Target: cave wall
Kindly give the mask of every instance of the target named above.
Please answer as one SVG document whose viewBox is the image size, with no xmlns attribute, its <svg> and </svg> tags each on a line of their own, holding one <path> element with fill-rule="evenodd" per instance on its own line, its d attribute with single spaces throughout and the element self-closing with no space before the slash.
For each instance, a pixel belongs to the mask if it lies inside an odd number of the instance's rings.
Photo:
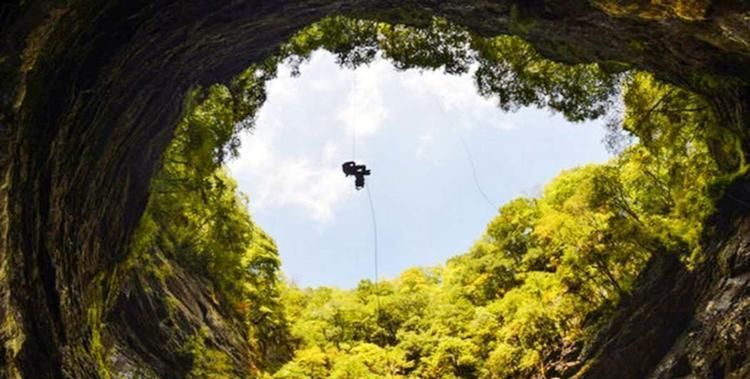
<svg viewBox="0 0 750 379">
<path fill-rule="evenodd" d="M 739 379 L 750 377 L 750 276 L 750 219 L 746 216 L 750 208 L 750 181 L 746 178 L 736 181 L 726 189 L 725 196 L 716 203 L 717 211 L 708 221 L 708 227 L 705 232 L 703 261 L 690 271 L 672 254 L 655 254 L 639 277 L 634 294 L 620 308 L 608 326 L 603 329 L 590 348 L 579 358 L 584 364 L 575 377 L 619 379 L 640 378 L 656 379 L 683 378 Z"/>
<path fill-rule="evenodd" d="M 484 35 L 511 33 L 523 36 L 548 57 L 565 62 L 601 62 L 614 67 L 632 67 L 652 71 L 660 78 L 706 95 L 718 109 L 725 126 L 746 135 L 750 120 L 750 5 L 741 1 L 678 0 L 653 2 L 641 0 L 549 1 L 312 0 L 290 1 L 126 0 L 40 0 L 0 4 L 0 135 L 4 148 L 2 203 L 7 223 L 0 224 L 2 260 L 0 264 L 0 315 L 2 319 L 0 359 L 4 375 L 34 378 L 99 377 L 92 324 L 92 311 L 122 289 L 106 279 L 127 256 L 127 245 L 147 201 L 149 180 L 182 110 L 184 94 L 193 86 L 227 80 L 253 62 L 261 60 L 298 29 L 325 16 L 340 13 L 418 25 L 426 23 L 430 15 L 441 15 Z"/>
<path fill-rule="evenodd" d="M 227 307 L 220 294 L 208 280 L 197 276 L 158 252 L 151 252 L 146 265 L 136 264 L 137 270 L 129 270 L 122 278 L 118 293 L 112 297 L 109 309 L 99 325 L 99 350 L 95 352 L 103 370 L 125 378 L 182 378 L 194 376 L 202 377 L 209 373 L 214 375 L 235 378 L 251 378 L 260 376 L 259 358 L 249 345 L 244 320 Z M 211 371 L 223 367 L 223 372 Z"/>
</svg>

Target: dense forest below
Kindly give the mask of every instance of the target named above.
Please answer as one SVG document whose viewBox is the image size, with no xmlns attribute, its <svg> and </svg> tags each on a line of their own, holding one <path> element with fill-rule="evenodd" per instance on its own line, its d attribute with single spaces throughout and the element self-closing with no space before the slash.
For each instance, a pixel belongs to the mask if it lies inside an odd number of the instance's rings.
<svg viewBox="0 0 750 379">
<path fill-rule="evenodd" d="M 134 239 L 125 269 L 166 284 L 179 266 L 207 280 L 222 313 L 241 321 L 239 334 L 249 346 L 251 359 L 243 364 L 215 343 L 211 328 L 200 329 L 179 348 L 192 378 L 244 377 L 283 378 L 531 378 L 571 377 L 586 370 L 588 352 L 619 307 L 630 301 L 647 264 L 657 256 L 675 258 L 689 271 L 706 259 L 703 246 L 704 226 L 727 184 L 747 170 L 739 137 L 731 129 L 719 127 L 715 111 L 703 97 L 655 79 L 652 75 L 616 63 L 567 65 L 547 60 L 517 36 L 481 37 L 436 17 L 427 29 L 337 17 L 323 20 L 299 32 L 271 58 L 248 68 L 228 84 L 192 88 L 174 137 L 151 184 L 151 197 Z M 523 106 L 545 107 L 574 122 L 604 117 L 608 119 L 608 146 L 618 154 L 607 163 L 583 166 L 562 173 L 545 187 L 540 197 L 521 197 L 503 205 L 471 249 L 438 267 L 411 268 L 389 281 L 362 280 L 355 289 L 299 288 L 282 277 L 276 244 L 248 214 L 246 199 L 222 165 L 239 151 L 239 132 L 253 128 L 255 115 L 265 100 L 265 83 L 274 77 L 279 63 L 298 67 L 318 48 L 335 53 L 341 66 L 354 69 L 382 55 L 400 69 L 437 69 L 449 74 L 467 73 L 474 67 L 478 93 L 495 100 L 507 112 Z M 107 348 L 99 344 L 102 375 L 108 377 Z M 167 319 L 180 310 L 180 299 L 167 300 Z"/>
</svg>

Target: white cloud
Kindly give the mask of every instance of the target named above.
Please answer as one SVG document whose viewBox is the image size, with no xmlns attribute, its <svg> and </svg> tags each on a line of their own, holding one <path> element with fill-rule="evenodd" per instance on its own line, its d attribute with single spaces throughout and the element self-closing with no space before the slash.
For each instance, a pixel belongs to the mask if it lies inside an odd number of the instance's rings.
<svg viewBox="0 0 750 379">
<path fill-rule="evenodd" d="M 353 82 L 347 97 L 347 101 L 336 113 L 338 118 L 344 125 L 349 133 L 356 131 L 357 137 L 365 137 L 374 135 L 380 128 L 387 113 L 383 103 L 383 99 L 380 82 L 382 74 L 391 68 L 389 62 L 382 60 L 377 60 L 370 65 L 359 69 L 354 72 Z"/>
<path fill-rule="evenodd" d="M 435 141 L 435 134 L 434 130 L 427 130 L 422 133 L 418 138 L 417 145 L 415 151 L 415 155 L 417 159 L 425 159 L 430 156 L 429 149 L 434 145 Z"/>
<path fill-rule="evenodd" d="M 273 151 L 274 147 L 275 134 L 283 127 L 278 121 L 272 120 L 265 120 L 262 113 L 258 121 L 265 121 L 264 129 L 254 129 L 253 132 L 247 133 L 241 136 L 241 145 L 239 158 L 228 163 L 228 166 L 236 178 L 241 178 L 250 175 L 263 168 L 271 166 L 276 158 Z"/>
<path fill-rule="evenodd" d="M 333 215 L 335 203 L 347 195 L 350 185 L 337 168 L 324 168 L 314 165 L 310 161 L 303 159 L 286 159 L 278 161 L 273 167 L 267 167 L 262 175 L 263 180 L 253 192 L 250 203 L 259 210 L 267 208 L 282 206 L 290 206 L 302 208 L 313 220 L 321 222 L 329 221 Z"/>
<path fill-rule="evenodd" d="M 285 140 L 277 137 L 289 135 L 294 126 L 285 124 L 277 118 L 280 107 L 272 106 L 262 110 L 259 119 L 260 127 L 242 137 L 241 158 L 228 163 L 234 177 L 239 178 L 242 189 L 249 194 L 251 211 L 255 212 L 280 207 L 291 207 L 300 209 L 304 215 L 317 222 L 325 223 L 333 217 L 337 203 L 351 194 L 351 184 L 341 173 L 336 159 L 342 148 L 334 141 L 327 141 L 318 153 L 291 151 L 284 146 Z M 307 130 L 308 133 L 317 133 L 312 130 Z"/>
<path fill-rule="evenodd" d="M 494 122 L 498 115 L 498 109 L 494 100 L 479 96 L 473 80 L 469 78 L 471 73 L 460 76 L 454 75 L 447 75 L 440 71 L 433 71 L 429 70 L 424 72 L 411 71 L 404 77 L 403 84 L 406 89 L 412 92 L 412 95 L 428 98 L 438 98 L 441 109 L 445 112 L 451 112 L 458 116 L 459 127 L 470 128 L 484 120 L 492 118 L 496 129 L 507 130 L 515 128 L 516 124 L 507 120 L 507 114 L 501 122 Z"/>
<path fill-rule="evenodd" d="M 266 91 L 268 98 L 272 98 L 280 103 L 285 102 L 289 102 L 300 101 L 297 89 L 296 89 L 292 80 L 290 80 L 291 71 L 285 66 L 279 69 L 277 76 L 280 80 L 272 80 L 267 83 Z"/>
<path fill-rule="evenodd" d="M 399 101 L 399 96 L 421 97 L 437 103 L 444 112 L 452 114 L 441 122 L 470 128 L 480 123 L 494 125 L 501 129 L 513 129 L 516 124 L 511 117 L 498 118 L 498 111 L 493 101 L 477 96 L 473 81 L 466 77 L 448 76 L 440 72 L 395 72 L 387 60 L 378 59 L 371 64 L 353 71 L 341 70 L 329 64 L 330 57 L 316 53 L 304 68 L 300 78 L 291 78 L 287 68 L 282 68 L 277 79 L 269 82 L 269 102 L 262 107 L 255 131 L 243 137 L 241 158 L 229 164 L 231 172 L 239 179 L 241 188 L 250 195 L 251 211 L 256 212 L 287 207 L 314 221 L 325 223 L 333 218 L 338 207 L 353 195 L 351 178 L 346 178 L 340 171 L 340 161 L 350 156 L 352 132 L 356 130 L 357 141 L 373 136 L 388 124 L 387 102 Z M 414 150 L 415 158 L 422 160 L 434 159 L 442 136 L 436 128 L 430 128 L 414 132 L 417 139 Z M 397 81 L 396 87 L 385 84 Z"/>
<path fill-rule="evenodd" d="M 493 127 L 500 130 L 511 130 L 517 128 L 517 123 L 512 120 L 506 114 L 506 118 L 497 122 L 493 124 Z"/>
<path fill-rule="evenodd" d="M 325 142 L 322 152 L 322 156 L 323 164 L 327 164 L 330 163 L 335 162 L 337 157 L 340 156 L 340 152 L 341 150 L 338 145 L 331 141 Z"/>
<path fill-rule="evenodd" d="M 458 76 L 446 75 L 438 71 L 424 71 L 407 76 L 404 85 L 420 96 L 432 96 L 437 97 L 440 101 L 441 108 L 446 111 L 461 110 L 467 108 L 463 105 L 472 104 L 482 106 L 486 105 L 484 99 L 478 97 L 472 82 Z"/>
<path fill-rule="evenodd" d="M 350 194 L 350 184 L 341 173 L 337 165 L 330 164 L 338 147 L 332 143 L 326 145 L 321 155 L 323 161 L 318 164 L 305 157 L 282 157 L 277 153 L 278 147 L 274 145 L 271 133 L 259 133 L 255 135 L 247 135 L 243 140 L 243 154 L 241 158 L 228 164 L 234 176 L 243 180 L 243 188 L 250 194 L 250 207 L 253 212 L 284 206 L 299 208 L 314 221 L 327 222 L 332 218 L 337 203 Z"/>
</svg>

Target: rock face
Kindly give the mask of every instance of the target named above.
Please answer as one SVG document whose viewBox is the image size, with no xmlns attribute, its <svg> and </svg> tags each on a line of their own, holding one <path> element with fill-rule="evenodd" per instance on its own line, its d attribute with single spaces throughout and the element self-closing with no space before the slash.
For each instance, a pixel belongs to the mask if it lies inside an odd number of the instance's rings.
<svg viewBox="0 0 750 379">
<path fill-rule="evenodd" d="M 750 7 L 746 1 L 675 0 L 671 1 L 624 0 L 438 1 L 281 0 L 277 1 L 143 0 L 72 1 L 42 0 L 0 4 L 0 142 L 5 144 L 1 158 L 3 171 L 0 279 L 0 363 L 4 376 L 33 378 L 98 377 L 101 344 L 110 343 L 123 352 L 122 368 L 143 365 L 154 375 L 183 374 L 180 358 L 150 335 L 136 333 L 134 325 L 159 333 L 144 315 L 164 312 L 154 298 L 137 287 L 141 279 L 111 280 L 118 266 L 127 259 L 127 245 L 147 201 L 149 180 L 181 112 L 184 94 L 192 86 L 226 80 L 267 55 L 296 30 L 327 15 L 343 13 L 413 24 L 423 24 L 430 15 L 441 15 L 484 35 L 512 33 L 523 36 L 548 57 L 565 62 L 601 62 L 616 67 L 632 67 L 652 71 L 660 78 L 706 95 L 726 125 L 744 136 L 745 152 L 750 146 Z M 714 232 L 706 238 L 711 255 L 702 267 L 690 274 L 667 262 L 657 263 L 644 281 L 645 290 L 620 315 L 590 355 L 581 377 L 636 378 L 647 376 L 747 377 L 748 243 L 746 239 L 750 211 L 747 187 L 735 186 L 733 199 L 746 199 L 719 207 Z M 208 322 L 207 309 L 195 324 L 189 315 L 211 301 L 185 277 L 160 288 L 163 296 L 185 288 L 185 323 L 193 327 Z M 246 359 L 229 331 L 224 339 L 210 342 L 238 363 Z M 109 336 L 103 340 L 98 325 L 106 322 Z"/>
<path fill-rule="evenodd" d="M 750 378 L 750 301 L 750 219 L 741 216 L 750 210 L 750 183 L 741 180 L 735 184 L 719 204 L 719 211 L 713 221 L 716 228 L 716 242 L 710 244 L 708 259 L 692 276 L 687 278 L 695 288 L 694 302 L 689 323 L 670 347 L 669 352 L 660 361 L 649 377 L 655 379 L 679 377 L 732 378 Z"/>
<path fill-rule="evenodd" d="M 750 219 L 740 216 L 750 210 L 750 183 L 739 181 L 729 188 L 725 197 L 718 205 L 719 210 L 710 224 L 715 227 L 707 241 L 706 261 L 693 270 L 686 270 L 674 256 L 656 255 L 642 274 L 637 291 L 629 302 L 621 307 L 619 313 L 582 360 L 589 362 L 579 374 L 581 378 L 646 378 L 655 379 L 678 378 L 746 378 L 750 376 L 750 260 Z"/>
<path fill-rule="evenodd" d="M 101 325 L 101 350 L 106 353 L 100 358 L 108 360 L 105 367 L 123 377 L 144 378 L 183 378 L 192 371 L 194 365 L 199 365 L 202 359 L 222 360 L 234 370 L 232 377 L 246 377 L 247 373 L 257 372 L 241 320 L 223 307 L 210 283 L 200 279 L 161 256 L 155 256 L 156 263 L 149 266 L 159 268 L 148 272 L 135 271 L 128 273 Z"/>
</svg>

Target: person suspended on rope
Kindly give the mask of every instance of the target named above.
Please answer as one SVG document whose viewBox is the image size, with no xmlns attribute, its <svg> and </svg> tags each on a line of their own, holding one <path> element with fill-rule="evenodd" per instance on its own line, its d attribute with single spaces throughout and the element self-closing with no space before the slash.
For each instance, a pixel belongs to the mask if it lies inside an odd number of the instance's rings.
<svg viewBox="0 0 750 379">
<path fill-rule="evenodd" d="M 358 165 L 353 161 L 349 161 L 342 164 L 342 169 L 344 173 L 347 177 L 351 175 L 355 176 L 355 189 L 359 190 L 364 187 L 365 183 L 365 177 L 371 174 L 370 170 L 366 168 L 366 165 Z"/>
</svg>

